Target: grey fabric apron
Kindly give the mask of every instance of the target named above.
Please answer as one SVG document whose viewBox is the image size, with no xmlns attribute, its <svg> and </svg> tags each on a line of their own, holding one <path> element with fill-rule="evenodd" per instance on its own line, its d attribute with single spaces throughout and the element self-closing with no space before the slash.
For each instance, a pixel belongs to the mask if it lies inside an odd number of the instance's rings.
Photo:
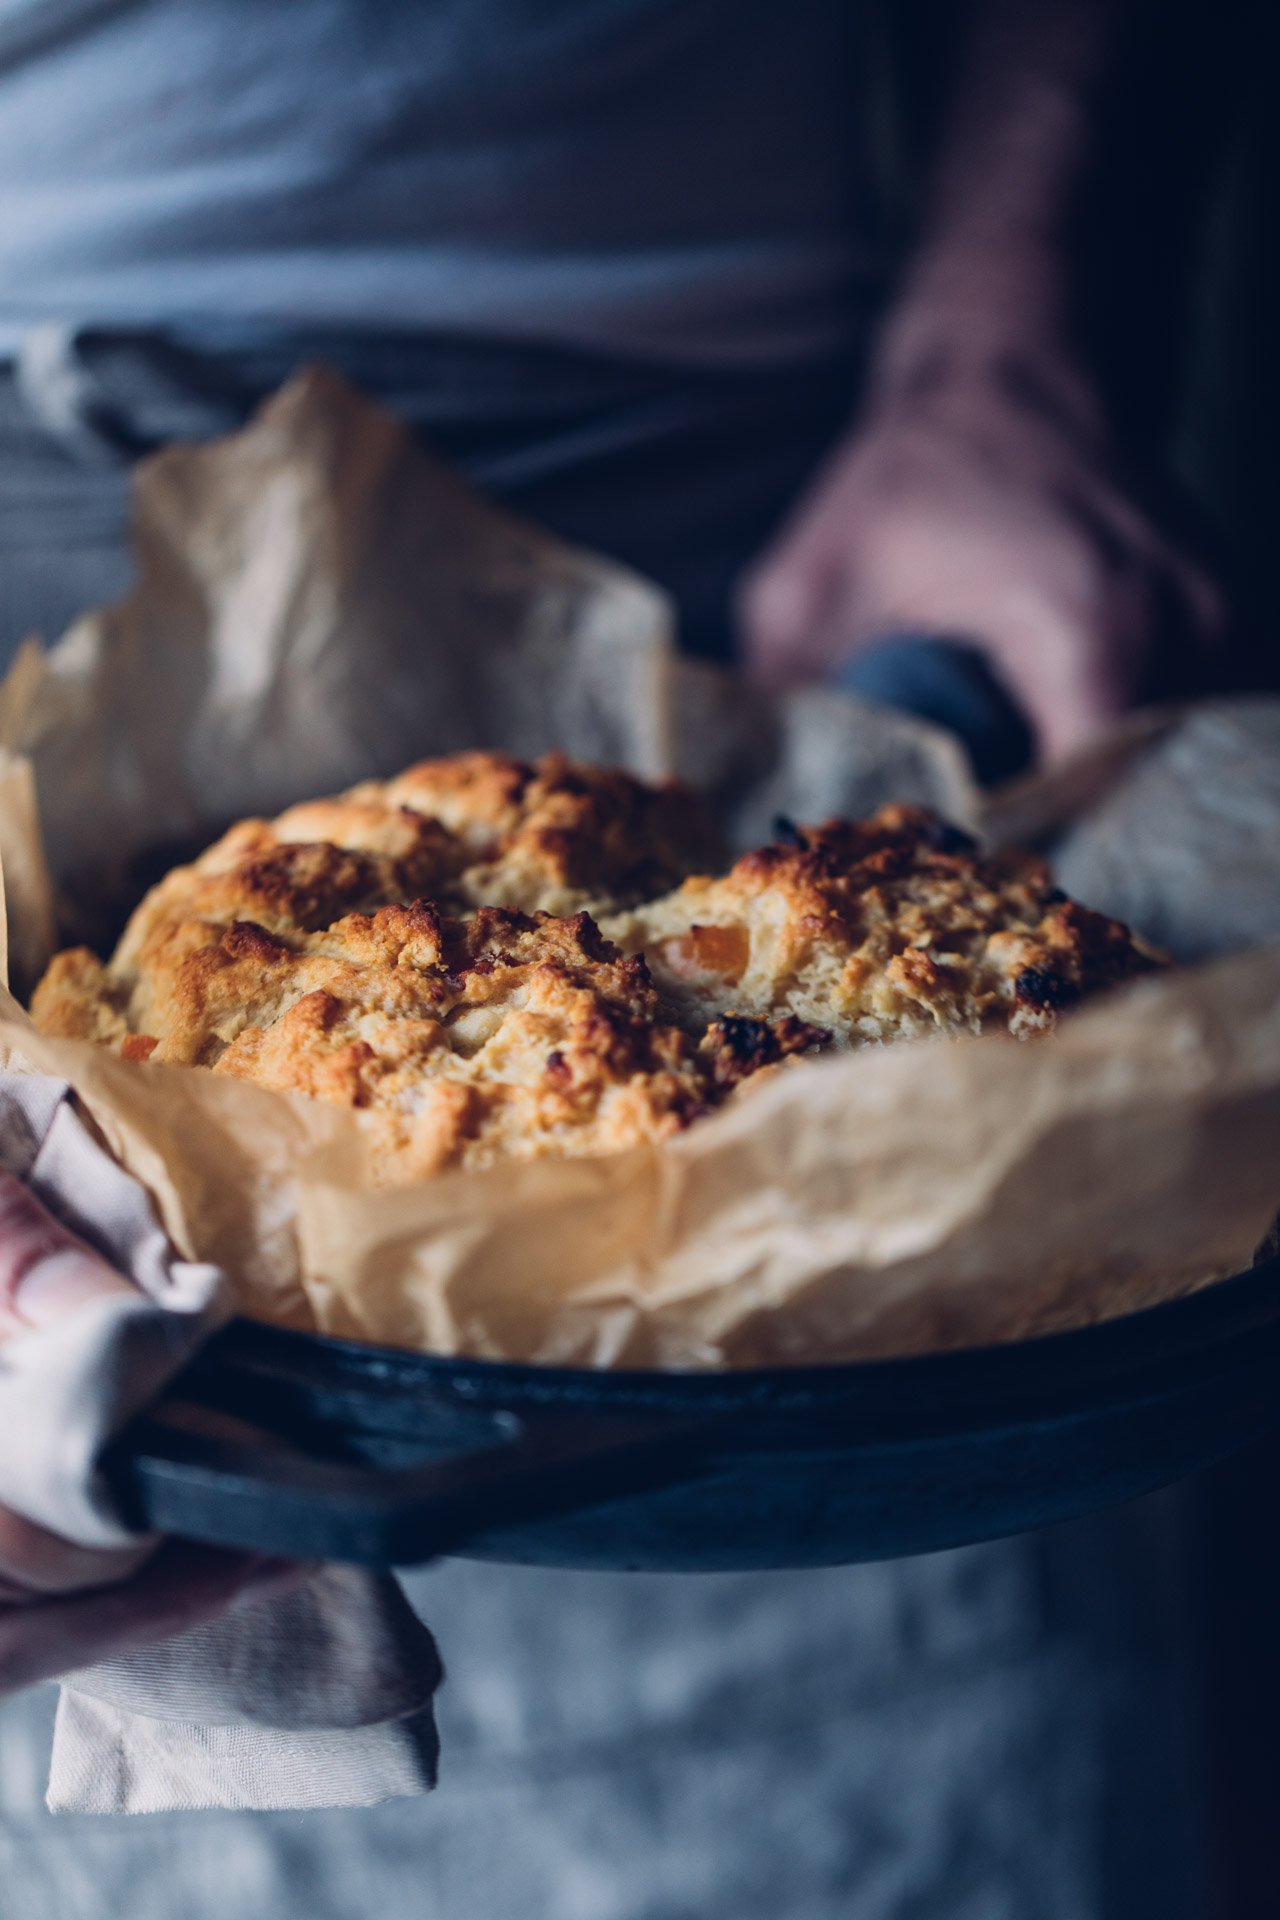
<svg viewBox="0 0 1280 1920">
<path fill-rule="evenodd" d="M 413 1577 L 410 1592 L 437 1634 L 451 1676 L 441 1698 L 442 1786 L 433 1799 L 344 1814 L 168 1816 L 141 1822 L 50 1821 L 40 1806 L 49 1704 L 41 1692 L 0 1707 L 0 1920 L 288 1920 L 434 1915 L 494 1920 L 1200 1920 L 1204 1914 L 1187 1678 L 1185 1528 L 1178 1498 L 1046 1534 L 902 1563 L 786 1575 L 682 1577 L 588 1575 L 451 1563 Z M 807 390 L 713 385 L 715 406 L 649 371 L 451 347 L 341 352 L 339 342 L 298 342 L 272 356 L 191 356 L 166 344 L 100 338 L 64 343 L 0 386 L 0 603 L 6 642 L 33 626 L 55 635 L 79 608 L 121 591 L 129 572 L 122 541 L 128 458 L 169 436 L 226 429 L 299 358 L 321 349 L 400 410 L 481 483 L 567 533 L 620 553 L 675 583 L 695 637 L 723 648 L 727 584 L 821 452 L 856 381 L 848 369 L 825 369 Z"/>
<path fill-rule="evenodd" d="M 1188 1774 L 1181 1634 L 1170 1607 L 1186 1586 L 1168 1501 L 1053 1534 L 896 1564 L 791 1575 L 676 1577 L 581 1575 L 452 1563 L 412 1578 L 410 1593 L 437 1635 L 451 1675 L 441 1695 L 442 1783 L 435 1797 L 352 1814 L 164 1816 L 135 1822 L 49 1819 L 39 1804 L 50 1709 L 42 1693 L 0 1707 L 0 1912 L 6 1920 L 283 1920 L 425 1915 L 481 1920 L 1059 1920 L 1205 1920 Z"/>
</svg>

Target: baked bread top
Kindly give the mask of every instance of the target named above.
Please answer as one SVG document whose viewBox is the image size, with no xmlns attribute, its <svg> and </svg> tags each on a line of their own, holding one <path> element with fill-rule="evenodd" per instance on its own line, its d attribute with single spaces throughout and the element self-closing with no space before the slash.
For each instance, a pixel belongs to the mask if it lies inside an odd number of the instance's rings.
<svg viewBox="0 0 1280 1920">
<path fill-rule="evenodd" d="M 499 754 L 462 754 L 232 829 L 192 865 L 175 869 L 141 902 L 108 964 L 83 948 L 57 955 L 33 998 L 32 1017 L 45 1033 L 93 1040 L 134 1059 L 197 1066 L 354 1108 L 389 1184 L 500 1160 L 608 1152 L 675 1133 L 765 1071 L 807 1053 L 945 1031 L 1003 1027 L 1019 1037 L 1048 1030 L 1072 1002 L 1154 964 L 1126 929 L 1065 899 L 1040 861 L 1020 854 L 982 855 L 968 838 L 919 808 L 887 807 L 868 821 L 792 829 L 718 876 L 679 877 L 706 857 L 711 835 L 687 792 L 548 756 L 533 766 Z"/>
<path fill-rule="evenodd" d="M 662 899 L 605 920 L 605 930 L 628 952 L 643 952 L 671 1018 L 692 1029 L 727 1011 L 769 1021 L 789 1014 L 828 1030 L 837 1046 L 854 1046 L 953 1030 L 981 1031 L 997 1025 L 1020 1037 L 1051 1029 L 1064 1007 L 1153 966 L 1155 959 L 1124 927 L 1069 900 L 1054 884 L 1045 862 L 1014 850 L 984 855 L 970 837 L 921 808 L 894 804 L 862 822 L 796 828 L 783 821 L 780 843 L 748 853 L 719 878 L 694 877 Z"/>
<path fill-rule="evenodd" d="M 676 782 L 648 783 L 622 771 L 592 767 L 551 752 L 532 764 L 498 752 L 470 752 L 423 763 L 386 782 L 365 782 L 341 795 L 295 805 L 273 820 L 251 819 L 236 824 L 191 865 L 176 868 L 150 892 L 129 922 L 116 957 L 123 969 L 142 963 L 174 921 L 190 916 L 251 919 L 269 927 L 319 929 L 345 913 L 429 897 L 462 910 L 486 903 L 565 915 L 648 899 L 717 858 L 717 841 L 693 794 Z"/>
<path fill-rule="evenodd" d="M 596 912 L 651 898 L 682 877 L 716 861 L 721 848 L 702 808 L 688 789 L 677 782 L 645 782 L 621 771 L 575 762 L 557 751 L 530 763 L 495 752 L 472 752 L 422 762 L 390 781 L 363 784 L 329 807 L 353 809 L 353 832 L 364 834 L 364 808 L 392 817 L 403 812 L 436 822 L 454 837 L 464 853 L 456 894 L 467 905 L 499 904 L 526 911 L 570 915 L 583 910 Z M 284 817 L 293 833 L 312 833 L 318 821 L 314 810 L 303 807 Z"/>
</svg>

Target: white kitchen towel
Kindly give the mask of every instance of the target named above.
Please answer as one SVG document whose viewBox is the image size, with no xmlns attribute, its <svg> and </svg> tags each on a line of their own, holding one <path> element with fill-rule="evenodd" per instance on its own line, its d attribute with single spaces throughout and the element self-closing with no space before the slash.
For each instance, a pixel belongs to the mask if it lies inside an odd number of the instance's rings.
<svg viewBox="0 0 1280 1920">
<path fill-rule="evenodd" d="M 305 1807 L 367 1804 L 434 1786 L 438 1746 L 431 1700 L 443 1676 L 434 1643 L 391 1579 L 329 1567 L 290 1592 L 246 1600 L 221 1619 L 165 1642 L 78 1673 L 64 1693 L 55 1738 L 48 1803 L 59 1811 L 133 1812 L 212 1807 Z M 0 1351 L 0 1502 L 86 1547 L 118 1547 L 135 1539 L 98 1468 L 104 1448 L 131 1416 L 163 1389 L 229 1311 L 228 1289 L 218 1269 L 176 1257 L 142 1188 L 114 1163 L 77 1116 L 66 1085 L 45 1075 L 0 1073 L 0 1167 L 25 1181 L 50 1211 L 134 1280 L 139 1294 L 110 1297 L 50 1325 L 11 1337 Z"/>
<path fill-rule="evenodd" d="M 67 1677 L 58 1709 L 47 1803 L 54 1812 L 138 1813 L 211 1808 L 276 1809 L 367 1805 L 428 1791 L 435 1783 L 439 1744 L 431 1701 L 443 1675 L 435 1644 L 394 1581 L 336 1565 L 321 1569 L 302 1586 L 264 1599 L 250 1596 L 228 1614 L 174 1638 Z"/>
</svg>

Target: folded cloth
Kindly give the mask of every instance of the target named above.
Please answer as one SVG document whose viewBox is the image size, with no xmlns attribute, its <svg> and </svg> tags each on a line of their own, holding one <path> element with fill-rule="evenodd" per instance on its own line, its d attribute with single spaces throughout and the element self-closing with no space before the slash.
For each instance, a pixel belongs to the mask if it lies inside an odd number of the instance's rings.
<svg viewBox="0 0 1280 1920">
<path fill-rule="evenodd" d="M 327 1567 L 292 1591 L 239 1605 L 228 1615 L 159 1644 L 68 1676 L 59 1705 L 47 1802 L 53 1811 L 136 1813 L 209 1808 L 275 1809 L 366 1805 L 425 1792 L 435 1785 L 438 1741 L 431 1701 L 443 1675 L 435 1644 L 394 1581 L 344 1567 Z"/>
<path fill-rule="evenodd" d="M 431 1700 L 443 1676 L 434 1643 L 392 1579 L 327 1567 L 290 1592 L 245 1601 L 216 1622 L 75 1674 L 64 1689 L 56 1725 L 48 1804 L 56 1811 L 133 1812 L 219 1807 L 361 1806 L 434 1786 L 438 1746 Z M 115 1548 L 136 1540 L 98 1467 L 106 1444 L 179 1370 L 230 1311 L 229 1289 L 219 1270 L 175 1255 L 142 1187 L 113 1162 L 78 1117 L 65 1084 L 45 1075 L 0 1072 L 0 1166 L 25 1181 L 53 1214 L 135 1281 L 139 1294 L 111 1296 L 46 1326 L 10 1338 L 0 1349 L 0 1432 L 9 1438 L 0 1450 L 0 1503 L 86 1547 Z"/>
</svg>

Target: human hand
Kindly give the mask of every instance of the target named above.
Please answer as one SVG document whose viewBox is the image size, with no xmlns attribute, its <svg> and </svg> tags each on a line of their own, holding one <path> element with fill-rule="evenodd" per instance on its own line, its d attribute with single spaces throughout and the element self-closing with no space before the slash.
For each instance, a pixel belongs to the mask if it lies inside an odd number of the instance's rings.
<svg viewBox="0 0 1280 1920">
<path fill-rule="evenodd" d="M 853 654 L 891 633 L 934 634 L 976 646 L 1028 717 L 1044 757 L 1057 757 L 1086 740 L 1145 691 L 1156 647 L 1211 648 L 1226 625 L 1224 599 L 1212 576 L 1124 469 L 1090 385 L 1064 359 L 1008 353 L 963 367 L 888 379 L 874 392 L 862 426 L 842 444 L 746 582 L 740 609 L 749 668 L 773 684 L 824 677 Z"/>
<path fill-rule="evenodd" d="M 188 1544 L 147 1541 L 119 1550 L 87 1549 L 64 1539 L 0 1506 L 0 1695 L 184 1630 L 225 1611 L 237 1597 L 298 1578 L 292 1568 L 251 1556 Z M 15 1178 L 0 1173 L 0 1344 L 40 1329 L 108 1294 L 133 1291 L 131 1284 L 61 1226 Z M 22 1436 L 6 1432 L 0 1446 L 21 1446 Z"/>
</svg>

